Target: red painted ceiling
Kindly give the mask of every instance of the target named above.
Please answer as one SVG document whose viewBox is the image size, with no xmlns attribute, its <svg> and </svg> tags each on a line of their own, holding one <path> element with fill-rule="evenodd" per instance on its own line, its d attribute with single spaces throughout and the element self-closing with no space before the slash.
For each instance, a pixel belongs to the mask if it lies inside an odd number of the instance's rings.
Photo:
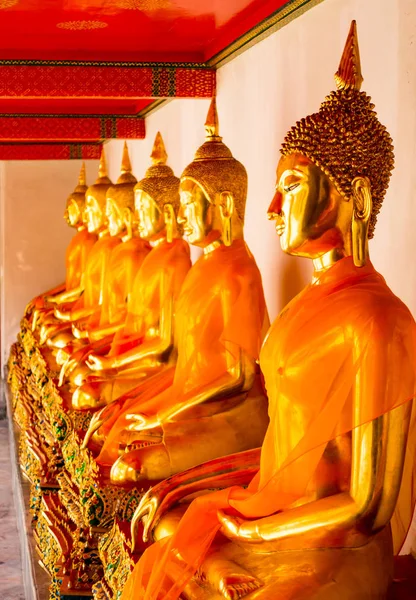
<svg viewBox="0 0 416 600">
<path fill-rule="evenodd" d="M 50 65 L 59 66 L 58 61 L 98 61 L 102 63 L 198 63 L 215 65 L 217 55 L 245 35 L 252 36 L 251 30 L 293 0 L 0 0 L 0 65 L 7 66 L 10 73 L 4 81 L 16 81 L 14 70 L 20 60 L 30 65 L 30 61 L 48 61 L 47 66 L 37 62 L 48 71 Z M 104 98 L 89 99 L 79 92 L 72 97 L 56 97 L 56 78 L 42 75 L 37 80 L 42 90 L 42 96 L 29 98 L 24 81 L 16 83 L 15 88 L 22 89 L 21 93 L 3 93 L 0 99 L 0 119 L 12 140 L 10 124 L 13 115 L 136 115 L 153 103 L 150 97 L 126 98 L 120 82 L 120 97 L 111 97 L 103 91 Z M 198 72 L 190 86 L 189 96 L 201 96 L 204 69 L 195 69 L 190 65 L 177 65 L 177 69 L 171 66 L 173 71 L 183 68 Z M 156 91 L 170 85 L 168 70 L 161 69 L 165 75 L 155 75 L 154 98 L 164 97 Z M 48 135 L 46 139 L 50 139 L 49 119 L 44 118 L 42 122 Z M 16 157 L 17 145 L 2 151 Z M 83 64 L 78 64 L 85 76 L 92 77 Z M 181 85 L 188 80 L 183 74 Z M 34 144 L 29 152 L 36 154 Z M 180 94 L 175 86 L 174 96 Z M 23 149 L 28 156 L 27 144 Z M 120 64 L 121 69 L 130 67 Z M 151 65 L 142 65 L 143 70 Z M 47 156 L 52 155 L 49 147 Z M 56 69 L 56 77 L 61 72 Z"/>
<path fill-rule="evenodd" d="M 183 61 L 202 62 L 206 61 L 284 5 L 288 0 L 0 0 L 0 59 L 17 59 L 131 61 L 158 61 L 162 62 Z"/>
</svg>

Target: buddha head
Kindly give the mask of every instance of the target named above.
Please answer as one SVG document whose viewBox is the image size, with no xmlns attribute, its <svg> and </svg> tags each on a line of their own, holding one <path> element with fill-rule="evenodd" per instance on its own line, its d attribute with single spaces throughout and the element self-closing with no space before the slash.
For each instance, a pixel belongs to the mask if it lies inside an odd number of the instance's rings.
<svg viewBox="0 0 416 600">
<path fill-rule="evenodd" d="M 356 25 L 353 21 L 335 79 L 337 87 L 323 102 L 319 111 L 296 123 L 285 137 L 277 170 L 276 193 L 268 210 L 269 218 L 274 219 L 282 248 L 287 253 L 316 259 L 335 249 L 341 256 L 352 255 L 356 266 L 364 266 L 368 253 L 368 240 L 373 236 L 378 214 L 387 189 L 394 162 L 392 140 L 385 127 L 379 122 L 370 98 L 365 92 L 360 91 L 362 81 Z"/>
<path fill-rule="evenodd" d="M 122 236 L 127 233 L 132 234 L 133 226 L 135 224 L 134 201 L 134 187 L 137 181 L 133 174 L 129 156 L 127 144 L 124 144 L 120 178 L 119 176 L 116 184 L 109 187 L 106 196 L 106 214 L 108 221 L 108 228 L 111 236 Z"/>
<path fill-rule="evenodd" d="M 85 196 L 87 189 L 86 180 L 85 163 L 83 163 L 81 169 L 79 176 L 78 183 L 74 191 L 70 195 L 67 200 L 66 207 L 64 214 L 64 217 L 68 224 L 72 227 L 78 228 L 83 226 L 84 222 Z"/>
<path fill-rule="evenodd" d="M 151 155 L 152 164 L 147 170 L 144 178 L 137 183 L 134 190 L 139 233 L 142 238 L 151 241 L 166 237 L 169 242 L 178 235 L 176 220 L 179 208 L 179 180 L 174 174 L 172 170 L 166 163 L 167 155 L 161 134 L 158 132 L 155 139 Z"/>
<path fill-rule="evenodd" d="M 243 165 L 233 157 L 231 152 L 219 136 L 219 125 L 215 98 L 212 99 L 205 125 L 206 135 L 205 143 L 197 150 L 193 162 L 185 168 L 180 181 L 180 208 L 178 222 L 183 225 L 184 233 L 191 244 L 204 248 L 216 240 L 222 240 L 226 245 L 230 245 L 234 239 L 243 236 L 243 229 L 247 187 L 247 174 Z"/>
<path fill-rule="evenodd" d="M 85 206 L 84 217 L 85 223 L 89 232 L 98 232 L 106 227 L 107 223 L 106 210 L 106 193 L 111 184 L 111 180 L 107 177 L 106 163 L 104 150 L 102 150 L 99 167 L 99 175 L 95 183 L 88 187 L 85 197 Z"/>
</svg>

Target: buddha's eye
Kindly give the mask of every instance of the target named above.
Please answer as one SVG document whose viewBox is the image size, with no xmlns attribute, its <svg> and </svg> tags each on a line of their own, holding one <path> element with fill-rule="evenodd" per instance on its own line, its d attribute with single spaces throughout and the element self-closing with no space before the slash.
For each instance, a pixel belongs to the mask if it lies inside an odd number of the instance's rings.
<svg viewBox="0 0 416 600">
<path fill-rule="evenodd" d="M 294 183 L 290 185 L 284 187 L 284 191 L 286 192 L 290 192 L 297 188 L 299 185 L 299 183 Z"/>
</svg>

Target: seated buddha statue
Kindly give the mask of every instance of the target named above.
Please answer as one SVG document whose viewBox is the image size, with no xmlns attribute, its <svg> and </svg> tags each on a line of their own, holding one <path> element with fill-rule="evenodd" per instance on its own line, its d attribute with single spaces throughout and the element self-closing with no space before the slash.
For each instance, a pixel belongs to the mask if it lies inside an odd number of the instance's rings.
<svg viewBox="0 0 416 600">
<path fill-rule="evenodd" d="M 118 241 L 112 248 L 101 285 L 100 304 L 92 311 L 88 311 L 84 308 L 73 308 L 70 317 L 72 324 L 73 339 L 59 355 L 60 362 L 72 356 L 74 362 L 79 363 L 79 370 L 87 368 L 82 364 L 91 352 L 100 348 L 103 352 L 110 343 L 115 332 L 122 327 L 125 319 L 127 302 L 132 290 L 135 276 L 150 249 L 149 244 L 138 235 L 136 215 L 134 209 L 134 187 L 137 181 L 132 173 L 127 144 L 124 149 L 120 176 L 116 184 L 108 188 L 106 195 L 106 214 L 108 222 L 108 230 L 111 237 Z M 60 385 L 64 383 L 65 365 L 61 369 Z"/>
<path fill-rule="evenodd" d="M 173 324 L 176 302 L 184 279 L 191 265 L 189 247 L 181 237 L 175 222 L 179 204 L 179 179 L 175 177 L 171 168 L 166 164 L 167 156 L 161 135 L 158 132 L 151 155 L 152 164 L 148 169 L 144 178 L 135 185 L 134 192 L 139 235 L 153 247 L 137 270 L 128 295 L 125 310 L 121 313 L 122 323 L 112 339 L 109 351 L 102 355 L 96 352 L 90 353 L 83 368 L 73 368 L 73 363 L 68 364 L 69 379 L 76 388 L 73 395 L 72 404 L 74 409 L 93 410 L 108 404 L 124 392 L 136 387 L 143 378 L 152 376 L 170 368 L 175 361 L 175 350 L 173 342 Z M 88 337 L 96 339 L 96 334 L 91 331 Z"/>
<path fill-rule="evenodd" d="M 52 347 L 63 347 L 72 339 L 71 330 L 71 319 L 72 309 L 77 310 L 85 307 L 87 314 L 101 304 L 101 288 L 112 247 L 120 242 L 118 238 L 112 238 L 108 231 L 108 221 L 105 213 L 106 193 L 111 184 L 110 180 L 107 175 L 104 149 L 100 160 L 99 175 L 95 183 L 89 187 L 85 195 L 85 220 L 88 232 L 96 234 L 98 238 L 87 258 L 84 274 L 79 287 L 72 290 L 70 294 L 55 298 L 55 306 L 54 315 L 49 316 L 40 323 L 39 330 L 39 344 L 44 345 L 49 339 Z M 53 339 L 57 334 L 62 334 L 53 343 Z"/>
<path fill-rule="evenodd" d="M 66 269 L 66 278 L 64 283 L 34 298 L 26 307 L 25 315 L 31 322 L 33 331 L 35 330 L 40 316 L 46 316 L 52 312 L 51 304 L 65 301 L 80 287 L 88 255 L 97 239 L 95 233 L 90 233 L 86 227 L 84 214 L 85 204 L 85 195 L 87 188 L 85 174 L 85 163 L 82 164 L 78 184 L 67 200 L 64 217 L 69 226 L 73 227 L 78 231 L 71 240 L 67 248 L 65 257 Z"/>
<path fill-rule="evenodd" d="M 267 426 L 267 400 L 260 385 L 256 365 L 261 342 L 268 323 L 260 273 L 243 237 L 243 227 L 247 185 L 247 176 L 244 167 L 232 155 L 219 136 L 215 98 L 209 110 L 206 126 L 206 141 L 198 150 L 193 161 L 183 172 L 180 184 L 180 207 L 178 221 L 190 243 L 203 249 L 203 253 L 190 270 L 183 284 L 176 306 L 174 343 L 177 349 L 176 368 L 160 377 L 151 378 L 142 386 L 117 399 L 117 419 L 112 418 L 113 405 L 107 407 L 91 426 L 104 428 L 105 440 L 97 460 L 102 465 L 111 466 L 111 479 L 114 484 L 130 484 L 140 480 L 155 481 L 206 460 L 232 452 L 260 446 Z M 105 416 L 110 418 L 111 427 L 102 424 Z"/>
<path fill-rule="evenodd" d="M 261 351 L 260 362 L 269 398 L 270 423 L 261 449 L 238 454 L 200 465 L 156 485 L 142 500 L 135 515 L 133 533 L 143 518 L 146 536 L 156 540 L 142 555 L 121 596 L 122 600 L 240 598 L 303 600 L 349 599 L 372 600 L 385 598 L 392 573 L 393 552 L 400 549 L 413 513 L 415 493 L 415 416 L 412 412 L 416 370 L 415 323 L 408 309 L 393 293 L 369 261 L 368 246 L 393 168 L 392 139 L 379 121 L 368 96 L 360 91 L 361 77 L 356 27 L 353 21 L 336 79 L 337 89 L 326 98 L 318 112 L 296 123 L 285 137 L 277 170 L 276 192 L 268 212 L 275 225 L 283 252 L 312 259 L 314 270 L 312 282 L 286 306 L 271 327 Z"/>
</svg>

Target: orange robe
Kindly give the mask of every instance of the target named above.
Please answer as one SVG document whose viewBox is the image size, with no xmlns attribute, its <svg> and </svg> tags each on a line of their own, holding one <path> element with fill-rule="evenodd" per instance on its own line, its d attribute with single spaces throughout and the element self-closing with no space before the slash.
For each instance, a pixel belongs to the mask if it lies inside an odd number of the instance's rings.
<svg viewBox="0 0 416 600">
<path fill-rule="evenodd" d="M 268 324 L 268 320 L 260 273 L 254 259 L 244 241 L 238 239 L 230 247 L 220 246 L 210 253 L 202 255 L 189 272 L 184 283 L 177 303 L 175 321 L 175 340 L 178 350 L 177 366 L 166 371 L 162 377 L 145 384 L 138 395 L 127 400 L 117 420 L 112 419 L 111 427 L 98 460 L 102 464 L 112 464 L 117 458 L 123 432 L 130 422 L 126 420 L 126 415 L 132 413 L 156 414 L 159 410 L 172 406 L 194 394 L 199 387 L 208 385 L 227 372 L 233 362 L 237 365 L 242 350 L 254 359 L 258 358 L 261 343 Z M 175 435 L 175 423 L 163 425 L 164 441 L 168 446 L 168 440 Z M 182 424 L 193 432 L 193 419 L 184 417 Z M 215 418 L 209 417 L 210 422 L 214 428 Z"/>
<path fill-rule="evenodd" d="M 125 242 L 119 244 L 114 247 L 110 254 L 104 280 L 101 311 L 90 318 L 88 322 L 87 329 L 93 329 L 99 327 L 106 327 L 110 325 L 124 321 L 127 313 L 127 303 L 133 288 L 135 278 L 144 260 L 151 250 L 149 243 L 139 238 L 133 238 Z"/>
<path fill-rule="evenodd" d="M 80 299 L 75 302 L 72 306 L 73 311 L 84 308 L 90 309 L 97 308 L 102 304 L 105 277 L 108 267 L 112 250 L 122 242 L 119 237 L 111 237 L 108 233 L 97 240 L 88 256 L 85 271 L 85 276 L 84 291 Z"/>
<path fill-rule="evenodd" d="M 159 326 L 160 313 L 164 300 L 164 295 L 172 298 L 175 305 L 184 280 L 191 266 L 189 246 L 183 239 L 175 239 L 170 243 L 164 241 L 152 249 L 142 264 L 140 269 L 136 274 L 127 306 L 126 320 L 123 329 L 116 334 L 111 349 L 111 355 L 117 355 L 148 340 L 150 336 L 148 330 Z"/>
<path fill-rule="evenodd" d="M 68 245 L 66 252 L 66 290 L 70 290 L 79 287 L 81 284 L 81 279 L 86 267 L 87 261 L 89 254 L 97 240 L 97 236 L 93 233 L 89 233 L 87 229 L 83 229 L 75 234 Z"/>
<path fill-rule="evenodd" d="M 109 355 L 113 356 L 121 354 L 150 340 L 152 332 L 160 326 L 160 316 L 165 294 L 171 300 L 175 306 L 182 284 L 191 266 L 189 246 L 183 239 L 176 239 L 169 243 L 165 241 L 151 249 L 146 256 L 136 274 L 128 295 L 128 301 L 124 308 L 125 318 L 125 325 L 113 338 Z M 106 398 L 110 402 L 130 389 L 137 387 L 141 377 L 133 372 L 128 376 L 122 372 L 112 380 L 97 381 L 87 385 L 100 391 L 102 397 Z M 108 420 L 102 428 L 103 432 L 107 433 L 117 418 L 118 410 L 114 405 L 112 418 Z M 147 385 L 143 381 L 142 386 Z M 173 370 L 168 368 L 169 373 Z"/>
<path fill-rule="evenodd" d="M 356 268 L 349 257 L 340 261 L 322 275 L 318 282 L 309 286 L 286 307 L 271 327 L 261 353 L 261 365 L 269 398 L 270 423 L 262 448 L 260 469 L 247 490 L 235 487 L 199 497 L 191 503 L 173 536 L 153 545 L 145 552 L 129 578 L 122 595 L 122 600 L 177 600 L 189 580 L 200 566 L 220 526 L 217 515 L 218 509 L 235 512 L 246 518 L 261 518 L 289 508 L 297 500 L 302 498 L 329 441 L 400 406 L 415 397 L 416 361 L 415 322 L 407 308 L 392 292 L 370 263 L 362 268 Z M 415 450 L 416 427 L 414 409 L 409 433 L 403 480 L 392 526 L 396 552 L 400 548 L 412 515 L 416 491 Z M 365 388 L 361 397 L 364 401 L 359 407 L 353 406 L 354 386 L 362 368 L 364 376 L 360 382 Z"/>
</svg>

